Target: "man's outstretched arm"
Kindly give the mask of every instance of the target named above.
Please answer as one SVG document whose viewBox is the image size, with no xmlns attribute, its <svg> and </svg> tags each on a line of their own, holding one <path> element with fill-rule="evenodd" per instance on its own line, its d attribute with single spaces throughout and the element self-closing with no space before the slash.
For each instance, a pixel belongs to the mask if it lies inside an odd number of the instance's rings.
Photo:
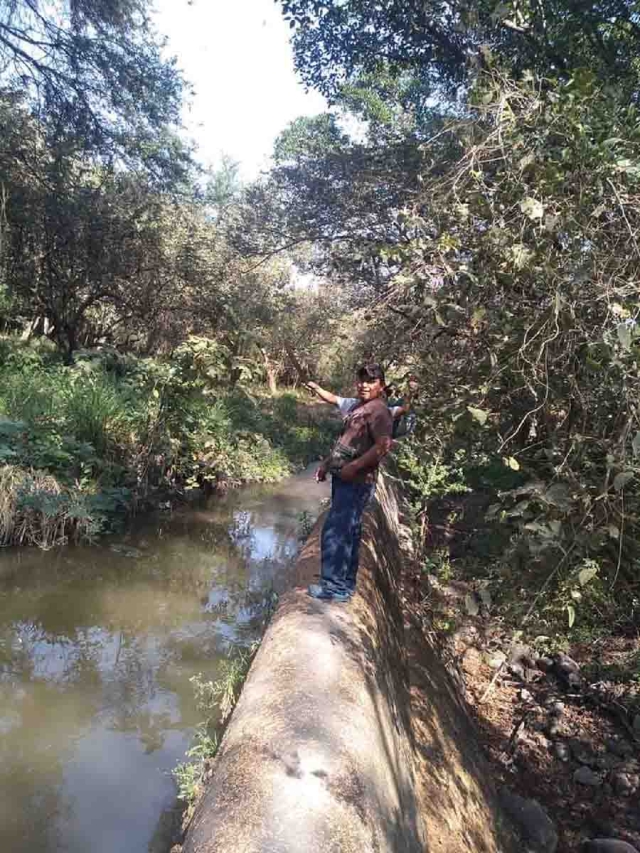
<svg viewBox="0 0 640 853">
<path fill-rule="evenodd" d="M 316 383 L 312 381 L 304 383 L 305 387 L 317 394 L 322 399 L 326 402 L 337 406 L 339 400 L 338 396 L 322 388 Z"/>
</svg>

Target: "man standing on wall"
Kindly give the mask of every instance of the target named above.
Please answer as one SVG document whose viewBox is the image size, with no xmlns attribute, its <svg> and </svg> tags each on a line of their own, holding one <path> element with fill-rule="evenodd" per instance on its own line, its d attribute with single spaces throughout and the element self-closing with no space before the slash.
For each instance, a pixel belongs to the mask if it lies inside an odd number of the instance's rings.
<svg viewBox="0 0 640 853">
<path fill-rule="evenodd" d="M 329 472 L 332 476 L 332 503 L 323 528 L 321 540 L 321 583 L 309 585 L 309 594 L 315 598 L 347 602 L 355 592 L 362 519 L 363 512 L 374 491 L 379 462 L 389 450 L 392 442 L 392 419 L 384 395 L 385 385 L 384 372 L 379 364 L 368 364 L 357 370 L 356 401 L 345 413 L 342 433 L 328 457 L 321 464 L 316 473 L 316 480 L 324 481 Z M 343 399 L 327 392 L 319 396 L 338 406 Z M 307 387 L 319 394 L 316 383 L 307 383 Z"/>
</svg>

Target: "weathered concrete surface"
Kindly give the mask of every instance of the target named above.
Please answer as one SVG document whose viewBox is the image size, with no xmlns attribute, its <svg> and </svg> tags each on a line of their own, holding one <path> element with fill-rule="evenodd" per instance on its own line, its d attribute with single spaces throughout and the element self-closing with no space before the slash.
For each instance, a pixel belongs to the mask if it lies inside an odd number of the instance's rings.
<svg viewBox="0 0 640 853">
<path fill-rule="evenodd" d="M 216 759 L 213 777 L 196 811 L 184 844 L 184 853 L 404 853 L 432 851 L 497 853 L 511 849 L 509 837 L 505 836 L 481 760 L 469 738 L 473 735 L 454 686 L 435 655 L 428 657 L 428 689 L 439 693 L 433 704 L 408 678 L 404 634 L 394 575 L 399 564 L 398 509 L 393 491 L 384 483 L 378 488 L 378 501 L 366 519 L 357 597 L 348 605 L 319 602 L 308 597 L 303 589 L 319 571 L 319 521 L 297 564 L 297 580 L 301 587 L 284 596 L 258 653 Z"/>
</svg>

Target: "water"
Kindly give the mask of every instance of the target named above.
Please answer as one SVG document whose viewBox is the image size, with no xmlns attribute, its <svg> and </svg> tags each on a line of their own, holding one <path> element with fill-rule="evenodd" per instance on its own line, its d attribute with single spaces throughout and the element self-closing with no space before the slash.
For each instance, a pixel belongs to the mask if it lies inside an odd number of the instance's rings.
<svg viewBox="0 0 640 853">
<path fill-rule="evenodd" d="M 171 770 L 184 755 L 199 719 L 189 678 L 198 672 L 212 679 L 232 644 L 248 645 L 260 635 L 263 611 L 271 588 L 282 591 L 289 583 L 293 557 L 299 547 L 299 515 L 303 510 L 315 517 L 328 488 L 315 484 L 310 471 L 275 486 L 250 487 L 211 501 L 208 507 L 158 515 L 137 524 L 128 535 L 90 547 L 70 547 L 44 553 L 32 550 L 0 550 L 0 850 L 23 853 L 146 853 L 158 838 L 160 816 L 175 800 Z"/>
</svg>

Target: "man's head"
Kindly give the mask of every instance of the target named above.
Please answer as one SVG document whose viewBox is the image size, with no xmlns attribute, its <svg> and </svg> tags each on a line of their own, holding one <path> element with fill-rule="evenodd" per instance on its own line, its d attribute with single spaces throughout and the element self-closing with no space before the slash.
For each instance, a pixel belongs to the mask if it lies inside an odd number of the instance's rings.
<svg viewBox="0 0 640 853">
<path fill-rule="evenodd" d="M 384 372 L 380 364 L 370 363 L 362 366 L 356 371 L 356 391 L 358 398 L 365 402 L 379 397 L 384 394 L 385 386 L 385 381 Z"/>
</svg>

